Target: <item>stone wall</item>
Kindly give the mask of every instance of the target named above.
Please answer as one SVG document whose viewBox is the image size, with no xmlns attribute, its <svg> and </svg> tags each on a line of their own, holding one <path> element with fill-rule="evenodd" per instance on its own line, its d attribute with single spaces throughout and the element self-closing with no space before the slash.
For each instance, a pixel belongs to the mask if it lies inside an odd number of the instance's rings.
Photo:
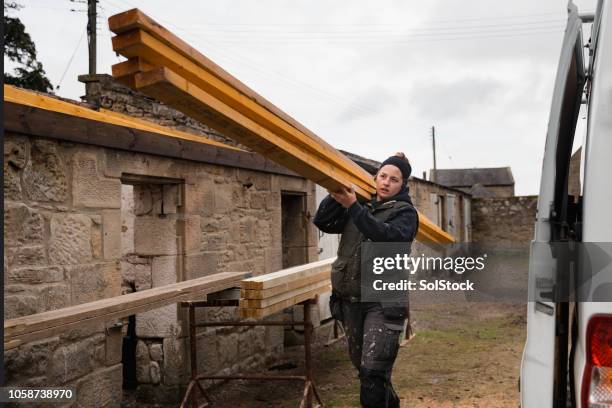
<svg viewBox="0 0 612 408">
<path fill-rule="evenodd" d="M 517 197 L 505 197 L 473 198 L 472 203 L 472 213 L 473 241 L 496 246 L 525 246 L 533 239 L 537 205 L 537 196 L 519 196 Z"/>
<path fill-rule="evenodd" d="M 278 270 L 282 267 L 281 196 L 283 191 L 302 192 L 306 198 L 307 216 L 314 213 L 314 183 L 299 178 L 97 147 L 6 133 L 4 144 L 4 183 L 5 217 L 4 221 L 5 319 L 47 311 L 224 271 L 251 271 L 256 274 Z M 122 341 L 129 327 L 125 324 L 88 330 L 73 330 L 52 338 L 23 345 L 5 353 L 7 385 L 46 386 L 70 385 L 76 387 L 80 406 L 118 406 L 122 380 Z M 177 400 L 187 377 L 188 361 L 185 312 L 173 305 L 136 315 L 136 352 L 139 393 L 142 398 Z M 281 354 L 283 349 L 283 327 L 264 328 L 209 328 L 198 331 L 199 361 L 203 372 L 226 373 L 255 367 Z M 236 308 L 216 308 L 204 311 L 197 318 L 209 320 L 237 318 Z M 307 223 L 307 254 L 310 261 L 316 260 L 316 233 L 311 223 Z"/>
<path fill-rule="evenodd" d="M 458 242 L 470 241 L 471 235 L 470 205 L 472 199 L 470 195 L 459 190 L 450 188 L 431 182 L 413 177 L 409 179 L 410 194 L 416 208 L 433 222 L 444 230 L 453 235 Z"/>
</svg>

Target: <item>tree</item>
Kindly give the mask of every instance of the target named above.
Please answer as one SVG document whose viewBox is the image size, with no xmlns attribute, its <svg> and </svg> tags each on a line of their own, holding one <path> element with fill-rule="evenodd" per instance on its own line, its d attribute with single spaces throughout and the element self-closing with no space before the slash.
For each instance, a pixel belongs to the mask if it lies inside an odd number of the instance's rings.
<svg viewBox="0 0 612 408">
<path fill-rule="evenodd" d="M 4 54 L 9 60 L 23 65 L 15 68 L 13 74 L 5 73 L 4 78 L 5 83 L 21 87 L 44 92 L 51 92 L 53 88 L 51 82 L 46 76 L 45 72 L 42 65 L 37 59 L 37 55 L 35 45 L 19 18 L 7 16 L 11 10 L 19 10 L 21 5 L 14 3 L 4 3 Z"/>
</svg>

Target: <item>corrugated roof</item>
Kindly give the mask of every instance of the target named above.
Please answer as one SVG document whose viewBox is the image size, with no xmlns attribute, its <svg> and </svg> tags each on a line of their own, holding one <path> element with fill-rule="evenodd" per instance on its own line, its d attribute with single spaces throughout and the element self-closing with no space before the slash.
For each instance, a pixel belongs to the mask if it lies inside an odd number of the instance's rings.
<svg viewBox="0 0 612 408">
<path fill-rule="evenodd" d="M 481 168 L 459 169 L 439 169 L 435 171 L 435 179 L 433 170 L 430 171 L 430 179 L 440 184 L 452 187 L 470 187 L 476 184 L 480 184 L 484 186 L 490 186 L 494 185 L 499 186 L 514 185 L 514 179 L 510 167 L 501 167 L 499 168 Z"/>
</svg>

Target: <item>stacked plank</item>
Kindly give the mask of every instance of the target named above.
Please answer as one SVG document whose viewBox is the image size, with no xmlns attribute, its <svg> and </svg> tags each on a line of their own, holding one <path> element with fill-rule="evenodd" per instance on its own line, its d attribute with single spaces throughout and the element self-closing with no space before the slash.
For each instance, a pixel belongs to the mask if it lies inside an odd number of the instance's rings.
<svg viewBox="0 0 612 408">
<path fill-rule="evenodd" d="M 40 313 L 4 321 L 4 349 L 11 349 L 28 342 L 65 333 L 71 329 L 103 325 L 134 314 L 148 311 L 167 305 L 184 301 L 205 300 L 208 294 L 239 286 L 241 280 L 251 274 L 247 272 L 225 272 L 171 284 L 137 292 Z"/>
<path fill-rule="evenodd" d="M 344 187 L 354 186 L 356 194 L 368 200 L 375 191 L 375 186 L 371 175 L 330 145 L 225 71 L 216 64 L 137 9 L 133 9 L 109 18 L 109 29 L 118 35 L 112 38 L 114 51 L 129 59 L 112 67 L 113 76 L 123 83 L 152 97 L 221 132 L 255 151 L 330 190 L 336 191 Z M 428 244 L 453 243 L 453 238 L 421 214 L 417 239 Z"/>
<path fill-rule="evenodd" d="M 241 283 L 240 313 L 242 317 L 262 318 L 307 300 L 314 298 L 319 294 L 331 291 L 330 282 L 331 265 L 336 258 L 332 258 L 286 269 L 276 272 L 245 279 Z"/>
</svg>

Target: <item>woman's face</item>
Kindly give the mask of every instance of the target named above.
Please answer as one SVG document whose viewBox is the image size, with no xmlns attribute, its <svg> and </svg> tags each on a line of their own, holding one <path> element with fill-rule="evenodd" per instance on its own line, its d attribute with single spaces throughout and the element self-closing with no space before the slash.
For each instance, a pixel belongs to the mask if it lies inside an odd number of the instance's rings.
<svg viewBox="0 0 612 408">
<path fill-rule="evenodd" d="M 402 174 L 398 167 L 390 164 L 387 164 L 380 169 L 375 177 L 376 189 L 376 193 L 379 200 L 386 200 L 398 194 L 401 189 L 403 182 Z"/>
</svg>

